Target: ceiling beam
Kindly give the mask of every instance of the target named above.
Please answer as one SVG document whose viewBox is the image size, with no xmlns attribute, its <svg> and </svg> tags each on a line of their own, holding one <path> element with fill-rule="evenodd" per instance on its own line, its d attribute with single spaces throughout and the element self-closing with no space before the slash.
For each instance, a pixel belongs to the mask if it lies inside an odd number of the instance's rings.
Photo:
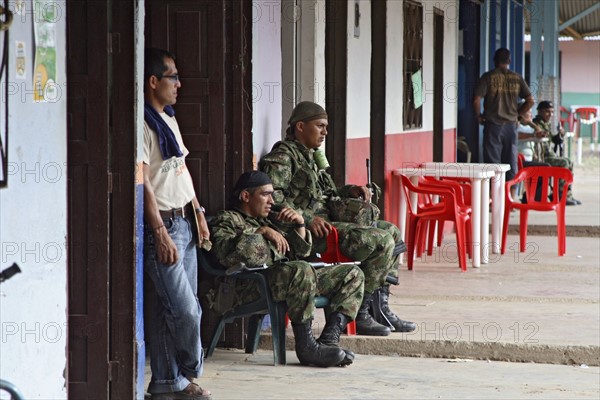
<svg viewBox="0 0 600 400">
<path fill-rule="evenodd" d="M 565 32 L 570 36 L 576 39 L 580 39 L 579 40 L 583 39 L 583 36 L 573 28 L 571 27 L 567 27 L 561 31 L 560 32 L 564 31 Z M 559 24 L 563 23 L 560 20 L 559 19 Z"/>
<path fill-rule="evenodd" d="M 580 13 L 574 16 L 559 26 L 559 31 L 565 30 L 569 26 L 583 18 L 589 14 L 599 9 L 600 9 L 600 2 L 598 2 Z"/>
</svg>

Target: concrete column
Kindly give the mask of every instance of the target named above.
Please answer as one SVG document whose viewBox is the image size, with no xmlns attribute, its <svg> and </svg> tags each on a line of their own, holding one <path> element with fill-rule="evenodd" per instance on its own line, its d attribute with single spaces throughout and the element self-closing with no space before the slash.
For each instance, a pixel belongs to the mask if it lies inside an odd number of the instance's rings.
<svg viewBox="0 0 600 400">
<path fill-rule="evenodd" d="M 543 32 L 544 39 L 543 60 L 543 74 L 552 77 L 558 77 L 558 0 L 545 0 L 542 2 L 544 7 Z"/>
<path fill-rule="evenodd" d="M 542 74 L 542 38 L 543 16 L 543 0 L 534 0 L 530 3 L 525 1 L 525 5 L 529 13 L 530 17 L 531 43 L 530 41 L 530 58 L 529 73 L 531 90 L 536 100 L 538 99 L 539 85 L 538 81 Z"/>
<path fill-rule="evenodd" d="M 547 81 L 546 92 L 547 99 L 552 100 L 555 106 L 555 113 L 551 125 L 556 126 L 559 120 L 560 92 L 560 86 L 558 70 L 559 65 L 558 60 L 559 49 L 558 48 L 558 0 L 543 0 L 544 11 L 543 32 L 544 37 L 543 58 L 543 76 Z"/>
<path fill-rule="evenodd" d="M 296 103 L 296 97 L 297 95 L 296 86 L 296 21 L 298 20 L 299 8 L 296 4 L 296 0 L 281 0 L 281 43 L 282 65 L 281 77 L 282 81 L 282 133 L 287 127 L 287 122 Z"/>
</svg>

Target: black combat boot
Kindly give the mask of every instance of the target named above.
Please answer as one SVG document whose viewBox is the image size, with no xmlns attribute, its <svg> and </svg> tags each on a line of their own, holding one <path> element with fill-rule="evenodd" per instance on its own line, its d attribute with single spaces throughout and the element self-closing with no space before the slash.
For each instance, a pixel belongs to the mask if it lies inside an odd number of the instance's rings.
<svg viewBox="0 0 600 400">
<path fill-rule="evenodd" d="M 318 343 L 325 346 L 340 348 L 339 344 L 340 340 L 340 336 L 347 324 L 349 320 L 344 314 L 338 312 L 330 313 L 327 318 L 326 324 L 320 336 L 317 340 Z M 355 357 L 355 355 L 351 350 L 341 348 L 346 354 L 344 360 L 338 365 L 341 366 L 351 365 Z"/>
<path fill-rule="evenodd" d="M 374 320 L 369 312 L 372 298 L 372 294 L 365 293 L 364 297 L 356 318 L 356 330 L 358 335 L 381 336 L 387 336 L 391 334 L 391 329 L 387 326 L 382 325 Z"/>
<path fill-rule="evenodd" d="M 371 307 L 372 314 L 375 320 L 383 325 L 390 326 L 391 329 L 396 332 L 413 332 L 416 328 L 416 324 L 412 322 L 401 320 L 398 316 L 393 313 L 389 307 L 388 300 L 389 302 L 389 285 L 384 285 L 373 293 L 373 299 Z"/>
<path fill-rule="evenodd" d="M 312 332 L 312 319 L 304 323 L 296 323 L 292 322 L 292 326 L 295 338 L 295 350 L 299 360 L 302 365 L 312 365 L 320 367 L 329 367 L 341 364 L 347 354 L 341 349 L 337 347 L 333 347 L 323 346 L 316 342 Z"/>
</svg>

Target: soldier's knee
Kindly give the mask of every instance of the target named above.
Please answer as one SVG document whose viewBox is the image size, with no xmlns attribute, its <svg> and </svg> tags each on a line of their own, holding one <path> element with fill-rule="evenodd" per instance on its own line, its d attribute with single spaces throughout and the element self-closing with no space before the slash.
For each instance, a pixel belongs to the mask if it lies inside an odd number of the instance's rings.
<svg viewBox="0 0 600 400">
<path fill-rule="evenodd" d="M 353 266 L 347 275 L 351 280 L 356 281 L 361 283 L 364 282 L 365 277 L 363 271 L 357 266 Z"/>
</svg>

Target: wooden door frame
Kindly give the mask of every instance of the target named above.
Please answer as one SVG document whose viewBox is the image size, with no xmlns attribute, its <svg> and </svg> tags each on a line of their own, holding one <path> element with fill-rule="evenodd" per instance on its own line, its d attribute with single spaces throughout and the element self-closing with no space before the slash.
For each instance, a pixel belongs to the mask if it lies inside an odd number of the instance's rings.
<svg viewBox="0 0 600 400">
<path fill-rule="evenodd" d="M 226 121 L 232 121 L 226 125 L 226 135 L 234 139 L 226 143 L 225 153 L 235 155 L 225 160 L 230 162 L 225 172 L 226 198 L 230 197 L 237 178 L 245 171 L 252 169 L 253 165 L 253 150 L 252 133 L 253 115 L 251 94 L 252 90 L 252 2 L 247 1 L 227 0 L 225 14 L 226 36 L 225 45 L 227 50 L 225 61 L 226 66 L 231 65 L 231 71 L 227 77 L 225 90 L 226 96 Z"/>
<path fill-rule="evenodd" d="M 68 191 L 68 298 L 68 322 L 69 334 L 67 344 L 68 356 L 67 379 L 69 398 L 107 397 L 110 384 L 108 369 L 110 332 L 109 311 L 110 247 L 108 242 L 109 232 L 109 167 L 108 163 L 109 99 L 109 62 L 107 52 L 88 50 L 92 48 L 108 49 L 109 2 L 93 2 L 85 3 L 74 0 L 68 0 L 67 5 L 67 95 Z"/>
<path fill-rule="evenodd" d="M 329 132 L 326 149 L 326 153 L 331 165 L 331 174 L 337 186 L 345 185 L 346 177 L 346 147 L 347 81 L 347 34 L 348 2 L 344 0 L 328 0 L 325 5 L 326 12 L 325 41 L 325 48 L 326 110 L 328 114 Z"/>
<path fill-rule="evenodd" d="M 384 201 L 386 188 L 385 187 L 385 131 L 386 109 L 386 65 L 387 51 L 386 53 L 387 37 L 387 0 L 375 1 L 371 3 L 372 33 L 371 71 L 370 110 L 370 154 L 372 181 L 379 185 L 382 189 L 382 194 L 378 200 L 377 204 L 382 212 L 381 219 L 385 218 L 385 212 Z"/>
<path fill-rule="evenodd" d="M 145 392 L 137 393 L 143 389 L 144 376 L 137 364 L 138 349 L 145 344 L 138 342 L 142 328 L 138 323 L 142 300 L 136 287 L 143 282 L 142 270 L 143 251 L 137 247 L 137 240 L 143 227 L 136 224 L 136 206 L 143 204 L 136 196 L 136 165 L 137 137 L 136 108 L 131 105 L 144 100 L 137 97 L 138 83 L 135 68 L 137 58 L 144 54 L 138 54 L 135 45 L 135 24 L 143 22 L 136 20 L 136 8 L 134 2 L 130 2 L 116 5 L 112 4 L 110 42 L 109 51 L 111 74 L 111 87 L 109 104 L 110 114 L 111 161 L 110 254 L 110 345 L 109 364 L 110 398 L 138 398 Z"/>
<path fill-rule="evenodd" d="M 443 96 L 444 85 L 443 80 L 443 55 L 444 51 L 443 47 L 444 31 L 444 12 L 434 6 L 433 22 L 434 28 L 434 45 L 433 51 L 434 55 L 433 66 L 433 133 L 433 161 L 441 162 L 444 161 L 444 141 L 443 106 L 444 103 Z"/>
</svg>

